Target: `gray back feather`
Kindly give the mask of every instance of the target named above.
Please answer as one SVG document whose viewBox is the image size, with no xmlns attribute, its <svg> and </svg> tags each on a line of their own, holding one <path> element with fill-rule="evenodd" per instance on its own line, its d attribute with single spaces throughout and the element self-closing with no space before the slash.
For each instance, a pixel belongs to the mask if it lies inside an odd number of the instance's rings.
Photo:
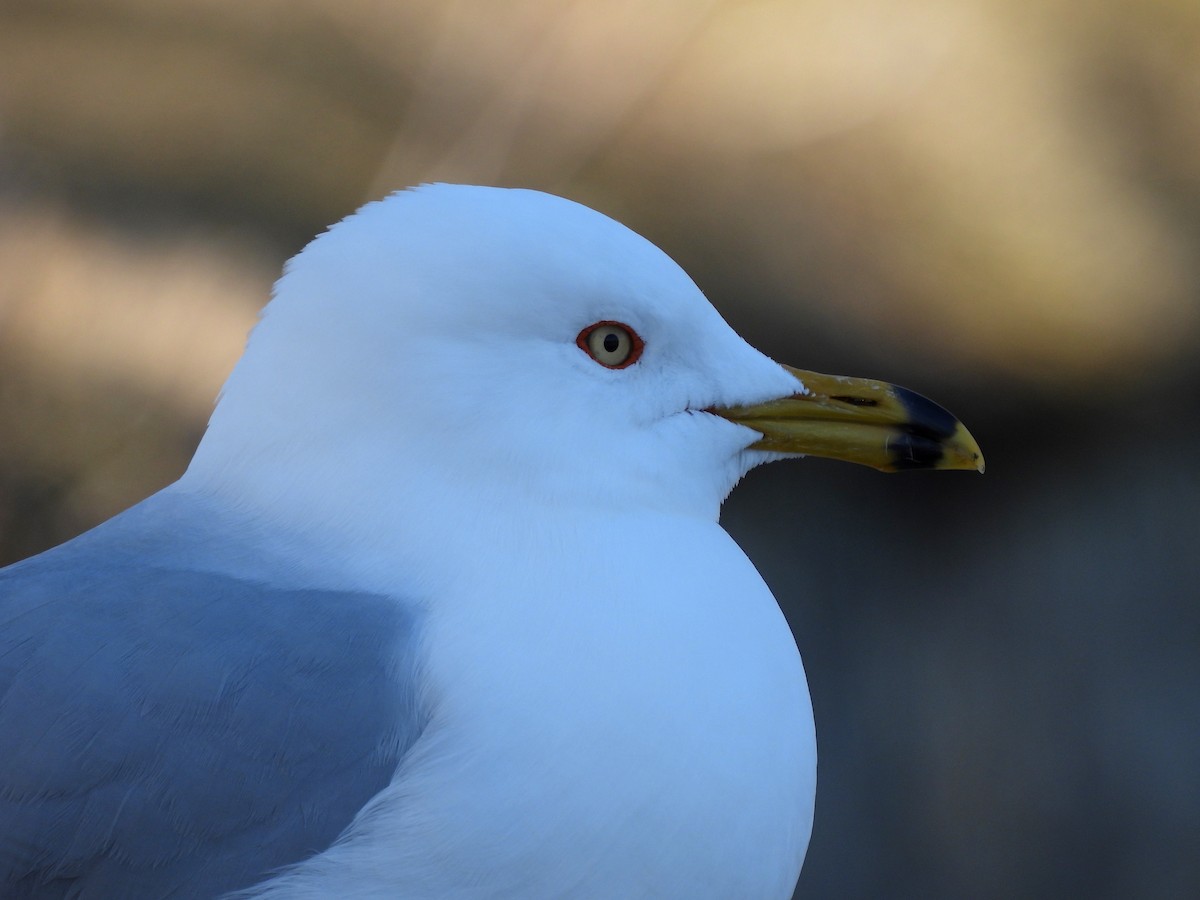
<svg viewBox="0 0 1200 900">
<path fill-rule="evenodd" d="M 0 896 L 7 898 L 210 897 L 247 886 L 329 847 L 367 801 L 386 785 L 423 726 L 414 684 L 417 616 L 413 606 L 370 593 L 285 589 L 225 574 L 181 568 L 166 555 L 130 548 L 129 528 L 105 540 L 104 527 L 80 540 L 0 571 Z M 160 543 L 147 533 L 147 547 Z"/>
</svg>

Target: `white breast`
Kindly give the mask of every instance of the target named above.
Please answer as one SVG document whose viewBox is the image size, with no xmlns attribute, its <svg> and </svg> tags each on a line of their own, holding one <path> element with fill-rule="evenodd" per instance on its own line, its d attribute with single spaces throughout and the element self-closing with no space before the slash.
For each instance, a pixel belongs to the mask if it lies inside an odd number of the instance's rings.
<svg viewBox="0 0 1200 900">
<path fill-rule="evenodd" d="M 715 523 L 665 518 L 638 526 L 614 519 L 580 534 L 568 522 L 551 537 L 537 534 L 537 566 L 521 549 L 534 529 L 514 522 L 514 533 L 477 548 L 471 571 L 489 573 L 480 581 L 466 573 L 431 611 L 426 675 L 434 721 L 377 810 L 371 826 L 356 836 L 360 860 L 379 857 L 395 861 L 362 896 L 447 897 L 790 897 L 811 831 L 815 783 L 815 745 L 810 701 L 798 651 L 774 599 L 744 555 Z M 553 564 L 546 568 L 546 540 L 554 541 Z"/>
<path fill-rule="evenodd" d="M 771 594 L 745 556 L 718 525 L 690 517 L 591 518 L 583 531 L 576 515 L 556 521 L 509 521 L 509 528 L 468 537 L 450 558 L 473 560 L 430 588 L 422 683 L 432 722 L 406 757 L 391 786 L 374 799 L 340 843 L 253 893 L 262 898 L 544 898 L 789 898 L 811 834 L 817 753 L 807 683 L 793 638 Z"/>
</svg>

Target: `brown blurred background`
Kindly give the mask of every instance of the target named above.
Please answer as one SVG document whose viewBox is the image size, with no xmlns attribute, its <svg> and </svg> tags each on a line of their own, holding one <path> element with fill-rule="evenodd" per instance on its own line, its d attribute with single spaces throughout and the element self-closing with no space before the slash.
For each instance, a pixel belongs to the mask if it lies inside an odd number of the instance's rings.
<svg viewBox="0 0 1200 900">
<path fill-rule="evenodd" d="M 799 366 L 897 380 L 941 400 L 968 423 L 988 454 L 988 475 L 886 475 L 813 460 L 756 471 L 726 505 L 725 521 L 776 590 L 807 660 L 822 752 L 816 830 L 797 896 L 807 898 L 1200 897 L 1200 347 L 1200 5 L 1193 0 L 861 0 L 518 2 L 0 0 L 0 562 L 7 563 L 66 539 L 170 482 L 185 466 L 220 386 L 282 262 L 322 227 L 389 190 L 429 179 L 530 186 L 568 195 L 620 218 L 678 258 L 737 329 L 768 353 Z"/>
</svg>

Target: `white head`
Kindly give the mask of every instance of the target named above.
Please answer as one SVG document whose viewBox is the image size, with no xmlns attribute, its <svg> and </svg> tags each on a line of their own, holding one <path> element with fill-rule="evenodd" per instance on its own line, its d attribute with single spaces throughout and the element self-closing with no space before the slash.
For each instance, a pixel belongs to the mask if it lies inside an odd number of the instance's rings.
<svg viewBox="0 0 1200 900">
<path fill-rule="evenodd" d="M 711 518 L 738 478 L 768 454 L 745 449 L 759 436 L 752 430 L 701 411 L 711 406 L 754 403 L 796 391 L 796 378 L 735 335 L 683 271 L 657 248 L 622 225 L 577 203 L 533 191 L 433 184 L 367 205 L 319 237 L 290 262 L 225 389 L 185 481 L 237 492 L 254 490 L 329 507 L 412 502 L 450 485 L 484 502 L 502 503 L 514 494 L 546 503 L 650 507 Z M 637 362 L 619 369 L 601 364 L 576 341 L 597 322 L 621 322 L 645 343 Z"/>
</svg>

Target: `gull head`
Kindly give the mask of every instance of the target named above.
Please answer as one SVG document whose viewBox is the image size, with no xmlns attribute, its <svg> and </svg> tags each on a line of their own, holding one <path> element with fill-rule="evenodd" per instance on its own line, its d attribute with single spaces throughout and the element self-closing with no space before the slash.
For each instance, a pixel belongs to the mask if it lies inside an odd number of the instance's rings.
<svg viewBox="0 0 1200 900">
<path fill-rule="evenodd" d="M 337 496 L 352 504 L 398 504 L 464 490 L 479 504 L 502 504 L 511 497 L 551 504 L 647 508 L 712 518 L 736 481 L 756 464 L 779 457 L 810 454 L 841 457 L 883 468 L 982 468 L 977 445 L 954 418 L 922 397 L 878 382 L 831 378 L 784 367 L 751 347 L 729 327 L 687 275 L 662 251 L 627 228 L 577 203 L 535 191 L 431 184 L 368 204 L 311 242 L 288 266 L 224 389 L 187 479 L 295 498 Z"/>
</svg>

